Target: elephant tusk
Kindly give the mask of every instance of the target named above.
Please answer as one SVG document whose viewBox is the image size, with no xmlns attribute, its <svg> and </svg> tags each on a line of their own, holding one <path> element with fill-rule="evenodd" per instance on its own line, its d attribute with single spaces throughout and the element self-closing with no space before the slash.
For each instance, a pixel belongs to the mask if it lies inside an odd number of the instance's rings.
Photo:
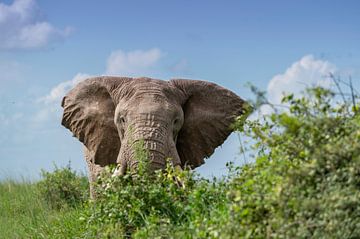
<svg viewBox="0 0 360 239">
<path fill-rule="evenodd" d="M 116 177 L 123 176 L 126 174 L 126 169 L 127 167 L 125 163 L 125 165 L 123 164 L 118 164 L 115 169 L 114 174 L 113 172 L 112 177 Z"/>
<path fill-rule="evenodd" d="M 121 171 L 118 166 L 117 168 L 116 166 L 116 168 L 113 174 L 112 173 L 112 177 L 116 177 L 121 176 Z"/>
</svg>

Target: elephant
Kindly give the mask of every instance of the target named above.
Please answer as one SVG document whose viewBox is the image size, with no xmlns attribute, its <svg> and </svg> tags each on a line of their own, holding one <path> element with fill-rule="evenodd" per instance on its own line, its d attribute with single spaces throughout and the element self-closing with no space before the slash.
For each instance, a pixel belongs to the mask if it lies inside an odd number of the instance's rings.
<svg viewBox="0 0 360 239">
<path fill-rule="evenodd" d="M 94 182 L 105 166 L 112 164 L 116 165 L 116 175 L 124 175 L 130 169 L 136 169 L 137 162 L 134 156 L 133 144 L 142 140 L 145 148 L 148 152 L 151 171 L 165 168 L 168 158 L 174 167 L 194 169 L 204 163 L 204 159 L 212 155 L 215 149 L 223 143 L 232 131 L 231 126 L 235 118 L 244 114 L 247 102 L 229 90 L 210 82 L 197 80 L 175 79 L 167 81 L 143 77 L 139 78 L 108 76 L 100 76 L 87 79 L 79 83 L 64 96 L 61 105 L 64 110 L 61 124 L 69 129 L 78 140 L 83 143 L 85 157 L 88 167 L 90 185 Z"/>
</svg>

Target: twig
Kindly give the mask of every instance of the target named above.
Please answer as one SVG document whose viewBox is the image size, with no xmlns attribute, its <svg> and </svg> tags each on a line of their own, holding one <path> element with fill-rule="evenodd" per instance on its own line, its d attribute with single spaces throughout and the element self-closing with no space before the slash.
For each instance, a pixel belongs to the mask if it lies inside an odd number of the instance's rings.
<svg viewBox="0 0 360 239">
<path fill-rule="evenodd" d="M 339 77 L 338 80 L 338 81 L 343 84 L 349 87 L 351 87 L 349 83 L 345 81 L 340 79 Z M 353 88 L 353 91 L 357 94 L 359 95 L 359 91 L 357 91 L 357 90 Z M 351 76 L 350 77 L 351 79 Z"/>
<path fill-rule="evenodd" d="M 357 113 L 357 109 L 355 100 L 355 96 L 353 87 L 352 80 L 351 76 L 349 76 L 349 82 L 351 93 L 352 101 L 355 114 Z"/>
<path fill-rule="evenodd" d="M 338 89 L 343 100 L 346 105 L 346 99 L 344 93 L 343 93 L 338 81 L 333 74 L 334 73 L 329 73 L 330 80 L 331 79 L 332 79 Z"/>
</svg>

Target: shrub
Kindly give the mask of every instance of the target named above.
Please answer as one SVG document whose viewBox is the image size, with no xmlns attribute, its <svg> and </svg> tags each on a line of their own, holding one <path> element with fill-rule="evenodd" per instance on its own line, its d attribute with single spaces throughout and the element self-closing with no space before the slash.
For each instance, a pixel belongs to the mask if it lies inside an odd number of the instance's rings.
<svg viewBox="0 0 360 239">
<path fill-rule="evenodd" d="M 360 232 L 360 136 L 360 116 L 356 111 L 357 107 L 346 102 L 338 105 L 333 102 L 335 94 L 328 90 L 320 88 L 309 89 L 307 96 L 297 99 L 292 95 L 284 97 L 283 101 L 289 104 L 289 110 L 281 113 L 275 113 L 268 117 L 262 122 L 248 122 L 246 132 L 255 142 L 254 146 L 258 152 L 255 164 L 244 166 L 231 182 L 229 186 L 230 211 L 228 220 L 222 225 L 218 225 L 221 232 L 231 238 L 241 237 L 256 238 L 360 238 Z"/>
<path fill-rule="evenodd" d="M 48 172 L 44 170 L 41 171 L 42 180 L 38 182 L 37 186 L 41 196 L 48 204 L 51 208 L 56 209 L 60 209 L 64 207 L 74 207 L 87 200 L 88 198 L 88 190 L 89 192 L 88 180 L 86 176 L 77 174 L 76 172 L 72 170 L 70 164 L 65 167 L 60 168 L 55 165 L 55 170 L 52 172 Z"/>
<path fill-rule="evenodd" d="M 356 111 L 357 107 L 351 107 L 347 104 L 332 104 L 334 95 L 331 91 L 320 88 L 313 88 L 308 91 L 308 95 L 298 99 L 291 95 L 284 98 L 284 102 L 289 104 L 289 111 L 277 112 L 267 117 L 262 121 L 247 121 L 245 125 L 242 118 L 235 126 L 251 138 L 252 147 L 256 153 L 254 163 L 239 167 L 233 167 L 230 163 L 230 177 L 218 181 L 201 179 L 188 171 L 177 172 L 169 165 L 164 172 L 158 172 L 153 178 L 143 170 L 139 170 L 138 177 L 127 176 L 118 178 L 104 177 L 100 183 L 103 187 L 99 201 L 94 204 L 88 220 L 88 227 L 92 229 L 92 236 L 116 238 L 126 237 L 141 238 L 326 238 L 360 238 L 360 116 Z M 138 168 L 147 168 L 146 165 Z"/>
<path fill-rule="evenodd" d="M 252 163 L 237 168 L 229 162 L 229 176 L 221 179 L 205 180 L 189 170 L 177 171 L 168 163 L 165 170 L 150 174 L 148 168 L 147 152 L 143 148 L 141 144 L 136 146 L 136 156 L 139 162 L 137 169 L 121 177 L 111 177 L 114 168 L 108 168 L 98 181 L 98 196 L 96 201 L 88 203 L 84 210 L 67 216 L 70 222 L 78 216 L 78 230 L 72 230 L 71 226 L 62 230 L 62 220 L 57 221 L 57 228 L 49 227 L 43 229 L 60 238 L 68 236 L 84 238 L 360 238 L 360 114 L 353 100 L 339 105 L 332 102 L 336 97 L 333 92 L 320 88 L 314 88 L 307 91 L 308 95 L 297 99 L 292 95 L 286 96 L 283 100 L 290 108 L 286 111 L 277 111 L 259 121 L 245 121 L 241 116 L 234 127 L 250 138 L 247 148 L 254 152 Z M 63 173 L 45 174 L 42 187 L 55 190 L 55 194 L 47 190 L 47 194 L 63 195 L 58 188 L 66 182 L 74 182 L 74 173 L 69 168 L 65 168 Z"/>
<path fill-rule="evenodd" d="M 91 212 L 88 216 L 88 228 L 92 233 L 92 237 L 105 237 L 116 238 L 129 237 L 150 238 L 160 234 L 167 237 L 171 237 L 171 232 L 170 228 L 174 226 L 180 226 L 188 222 L 199 219 L 199 216 L 205 217 L 209 216 L 210 208 L 217 204 L 222 203 L 226 199 L 226 195 L 216 186 L 221 184 L 215 182 L 211 183 L 207 180 L 196 178 L 193 172 L 187 170 L 181 171 L 174 169 L 169 162 L 164 171 L 157 171 L 154 176 L 148 172 L 148 161 L 145 152 L 141 146 L 136 149 L 139 163 L 137 169 L 136 176 L 131 172 L 122 177 L 112 177 L 110 176 L 113 169 L 108 168 L 106 173 L 99 180 L 98 196 L 96 200 L 92 205 Z M 199 220 L 196 225 L 192 225 L 194 230 L 202 224 Z M 162 228 L 165 230 L 157 231 Z"/>
</svg>

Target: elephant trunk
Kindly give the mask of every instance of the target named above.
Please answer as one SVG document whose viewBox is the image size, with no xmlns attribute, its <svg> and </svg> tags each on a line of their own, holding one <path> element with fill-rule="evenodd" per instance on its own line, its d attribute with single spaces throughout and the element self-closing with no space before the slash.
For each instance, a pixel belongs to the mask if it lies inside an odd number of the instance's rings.
<svg viewBox="0 0 360 239">
<path fill-rule="evenodd" d="M 162 123 L 150 122 L 149 125 L 144 125 L 134 124 L 130 130 L 126 133 L 124 138 L 126 143 L 122 145 L 117 161 L 121 168 L 118 172 L 118 174 L 125 174 L 127 169 L 132 169 L 136 171 L 142 152 L 145 152 L 149 161 L 149 170 L 152 171 L 165 168 L 167 159 L 171 161 L 174 166 L 180 167 L 180 161 L 173 138 L 166 126 Z"/>
<path fill-rule="evenodd" d="M 137 168 L 137 164 L 138 165 L 140 160 L 144 160 L 145 159 L 149 161 L 149 166 L 152 171 L 165 168 L 166 164 L 166 156 L 164 152 L 165 151 L 158 148 L 162 147 L 156 146 L 159 142 L 148 141 L 147 139 L 146 141 L 138 140 L 139 144 L 135 146 L 129 159 L 129 163 L 128 167 L 134 169 L 132 168 Z M 139 142 L 143 142 L 143 144 L 141 143 Z M 154 148 L 157 147 L 158 149 Z"/>
</svg>

